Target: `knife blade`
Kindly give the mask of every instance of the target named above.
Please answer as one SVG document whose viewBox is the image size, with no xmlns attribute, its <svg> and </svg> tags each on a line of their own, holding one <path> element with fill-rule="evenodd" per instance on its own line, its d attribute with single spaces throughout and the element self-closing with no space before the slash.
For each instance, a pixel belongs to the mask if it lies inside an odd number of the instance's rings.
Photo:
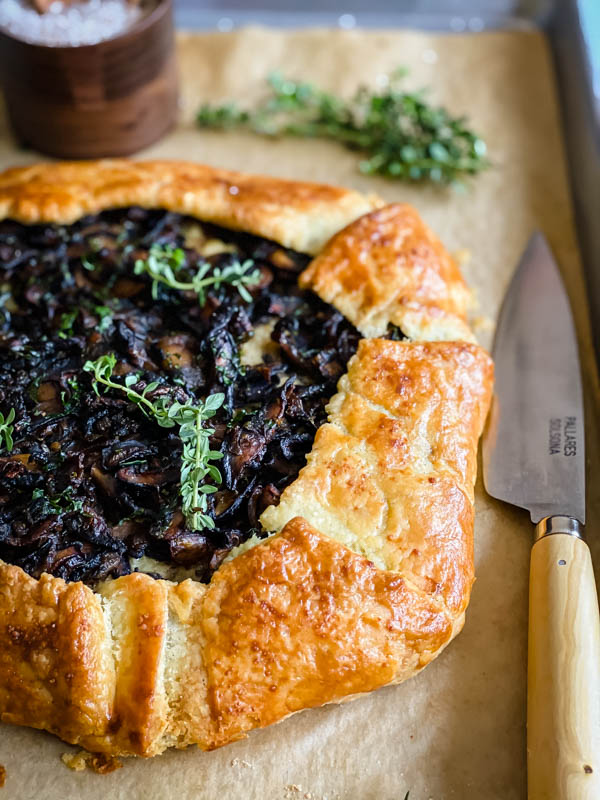
<svg viewBox="0 0 600 800">
<path fill-rule="evenodd" d="M 496 379 L 496 387 L 490 424 L 483 444 L 484 480 L 488 493 L 497 498 L 529 510 L 533 522 L 537 523 L 544 517 L 564 515 L 585 523 L 585 481 L 583 404 L 577 342 L 569 302 L 556 264 L 544 236 L 537 232 L 532 237 L 511 282 L 500 312 L 493 348 Z"/>
<path fill-rule="evenodd" d="M 527 730 L 528 797 L 532 800 L 600 800 L 600 622 L 595 582 L 590 553 L 582 535 L 585 514 L 584 410 L 577 342 L 569 300 L 551 250 L 542 233 L 533 234 L 509 286 L 501 308 L 493 348 L 496 371 L 495 397 L 483 444 L 484 482 L 489 495 L 528 510 L 536 529 L 530 564 Z"/>
</svg>

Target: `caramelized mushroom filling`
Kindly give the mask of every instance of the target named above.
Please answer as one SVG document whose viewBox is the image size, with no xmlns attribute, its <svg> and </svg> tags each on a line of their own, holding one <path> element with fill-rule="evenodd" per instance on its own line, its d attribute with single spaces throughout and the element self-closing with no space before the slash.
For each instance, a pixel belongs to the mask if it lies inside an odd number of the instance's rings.
<svg viewBox="0 0 600 800">
<path fill-rule="evenodd" d="M 260 531 L 259 515 L 299 473 L 318 427 L 326 420 L 325 407 L 361 335 L 339 312 L 296 284 L 309 258 L 258 237 L 222 229 L 170 212 L 128 208 L 87 217 L 70 226 L 25 226 L 12 221 L 0 222 L 0 406 L 5 432 L 0 439 L 0 558 L 38 577 L 42 572 L 90 584 L 136 570 L 177 579 L 188 576 L 207 582 L 230 550 Z M 94 390 L 92 375 L 82 369 L 85 362 L 110 353 L 116 355 L 115 381 L 135 375 L 135 390 L 153 400 L 192 404 L 218 392 L 225 397 L 211 423 L 210 449 L 223 455 L 216 463 L 222 480 L 205 500 L 210 525 L 194 530 L 182 510 L 181 475 L 182 444 L 177 427 L 162 427 L 124 392 Z M 170 253 L 177 249 L 179 284 L 190 284 L 201 268 L 209 279 L 250 260 L 255 279 L 241 290 L 233 283 L 209 281 L 201 293 L 155 280 L 135 263 L 145 263 L 158 245 Z"/>
</svg>

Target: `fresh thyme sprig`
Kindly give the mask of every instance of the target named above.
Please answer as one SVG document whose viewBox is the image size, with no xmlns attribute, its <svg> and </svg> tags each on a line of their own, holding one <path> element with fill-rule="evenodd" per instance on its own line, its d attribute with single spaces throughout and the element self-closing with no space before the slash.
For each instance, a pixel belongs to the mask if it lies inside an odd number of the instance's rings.
<svg viewBox="0 0 600 800">
<path fill-rule="evenodd" d="M 176 402 L 169 407 L 169 416 L 179 424 L 179 433 L 183 446 L 180 480 L 181 484 L 182 507 L 188 526 L 193 530 L 200 530 L 204 528 L 214 528 L 214 521 L 205 513 L 207 509 L 207 496 L 217 491 L 216 485 L 204 483 L 205 478 L 210 478 L 216 484 L 221 484 L 221 475 L 217 467 L 209 462 L 223 458 L 220 452 L 210 450 L 209 437 L 214 432 L 214 428 L 208 428 L 203 425 L 204 421 L 213 416 L 223 403 L 224 395 L 215 393 L 207 397 L 202 406 L 183 405 Z"/>
<path fill-rule="evenodd" d="M 216 525 L 208 513 L 208 495 L 217 491 L 215 484 L 221 484 L 221 474 L 213 462 L 223 457 L 221 453 L 210 449 L 209 437 L 214 433 L 214 429 L 204 425 L 205 421 L 214 416 L 224 401 L 224 395 L 220 393 L 210 394 L 202 404 L 183 404 L 164 396 L 155 401 L 147 396 L 158 387 L 158 382 L 151 382 L 140 393 L 133 387 L 138 381 L 137 375 L 127 375 L 123 384 L 116 381 L 111 376 L 118 360 L 113 353 L 99 357 L 96 361 L 87 361 L 82 369 L 93 374 L 93 388 L 99 396 L 99 384 L 124 392 L 129 400 L 137 405 L 148 416 L 154 418 L 161 427 L 169 428 L 178 425 L 183 447 L 180 476 L 180 491 L 182 499 L 182 509 L 186 517 L 186 521 L 191 530 L 213 529 Z M 205 478 L 210 478 L 214 484 L 204 483 Z"/>
<path fill-rule="evenodd" d="M 229 284 L 235 287 L 243 299 L 250 302 L 252 298 L 246 287 L 257 283 L 260 278 L 260 271 L 252 268 L 255 264 L 250 258 L 242 263 L 236 260 L 222 268 L 212 266 L 210 262 L 201 262 L 197 264 L 197 272 L 188 280 L 179 280 L 178 274 L 185 264 L 185 253 L 182 249 L 167 245 L 153 244 L 150 248 L 147 259 L 137 259 L 134 269 L 135 274 L 148 274 L 153 280 L 152 293 L 155 300 L 157 296 L 158 283 L 162 283 L 177 290 L 190 290 L 195 292 L 201 305 L 206 302 L 206 289 L 210 286 L 217 288 L 224 284 Z"/>
<path fill-rule="evenodd" d="M 233 103 L 218 106 L 204 105 L 197 114 L 197 123 L 202 127 L 227 129 L 244 127 L 256 133 L 271 136 L 291 135 L 301 137 L 317 137 L 333 139 L 352 149 L 363 151 L 367 157 L 358 164 L 361 172 L 411 181 L 430 181 L 440 184 L 459 183 L 462 176 L 475 174 L 488 166 L 485 142 L 467 127 L 465 118 L 452 116 L 443 108 L 433 106 L 427 102 L 423 91 L 409 92 L 402 90 L 400 84 L 407 70 L 398 70 L 388 77 L 388 83 L 379 91 L 363 87 L 347 100 L 307 83 L 288 80 L 276 73 L 268 77 L 271 95 L 254 110 L 241 110 Z"/>
<path fill-rule="evenodd" d="M 132 388 L 138 381 L 138 374 L 130 374 L 125 377 L 124 384 L 113 380 L 112 376 L 117 360 L 113 352 L 100 357 L 95 361 L 87 360 L 82 369 L 93 374 L 93 387 L 96 394 L 100 397 L 99 382 L 109 388 L 116 389 L 126 393 L 128 400 L 138 405 L 146 416 L 153 416 L 161 427 L 174 427 L 176 423 L 168 415 L 169 400 L 162 395 L 158 401 L 152 401 L 146 396 L 158 387 L 158 382 L 152 382 L 146 385 L 141 393 Z"/>
<path fill-rule="evenodd" d="M 13 438 L 12 438 L 14 427 L 13 423 L 15 419 L 15 409 L 11 408 L 6 417 L 0 411 L 0 449 L 6 448 L 10 452 L 13 448 Z"/>
</svg>

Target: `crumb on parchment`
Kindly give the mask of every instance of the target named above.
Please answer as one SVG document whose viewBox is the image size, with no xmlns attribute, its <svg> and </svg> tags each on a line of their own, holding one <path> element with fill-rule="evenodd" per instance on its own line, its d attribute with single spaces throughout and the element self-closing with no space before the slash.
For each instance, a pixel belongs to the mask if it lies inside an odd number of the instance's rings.
<svg viewBox="0 0 600 800">
<path fill-rule="evenodd" d="M 108 774 L 124 766 L 121 761 L 114 757 L 99 753 L 90 753 L 84 750 L 82 750 L 77 753 L 63 753 L 60 758 L 68 768 L 74 771 L 82 771 L 88 768 L 96 774 Z"/>
<path fill-rule="evenodd" d="M 233 767 L 238 766 L 246 768 L 254 769 L 254 764 L 243 759 L 233 758 L 229 765 Z"/>
<path fill-rule="evenodd" d="M 457 264 L 461 269 L 468 264 L 471 260 L 472 255 L 470 250 L 466 248 L 462 248 L 456 250 L 451 253 L 451 256 Z"/>
<path fill-rule="evenodd" d="M 4 766 L 0 764 L 0 788 L 4 787 L 6 776 L 6 770 Z"/>
<path fill-rule="evenodd" d="M 284 800 L 328 800 L 327 796 L 316 795 L 311 792 L 306 790 L 301 786 L 297 784 L 289 784 L 284 787 Z"/>
<path fill-rule="evenodd" d="M 495 327 L 492 319 L 486 315 L 481 315 L 474 317 L 471 321 L 471 325 L 475 332 L 476 333 L 482 333 L 492 331 Z"/>
</svg>

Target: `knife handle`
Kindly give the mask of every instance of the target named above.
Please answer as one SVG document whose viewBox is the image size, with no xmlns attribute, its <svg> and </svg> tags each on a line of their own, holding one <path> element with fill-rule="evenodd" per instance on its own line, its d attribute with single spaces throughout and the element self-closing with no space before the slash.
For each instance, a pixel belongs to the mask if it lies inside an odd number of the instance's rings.
<svg viewBox="0 0 600 800">
<path fill-rule="evenodd" d="M 582 539 L 567 533 L 553 533 L 537 540 L 532 549 L 530 571 L 527 736 L 528 800 L 600 800 L 600 623 L 596 587 L 589 548 Z"/>
</svg>

